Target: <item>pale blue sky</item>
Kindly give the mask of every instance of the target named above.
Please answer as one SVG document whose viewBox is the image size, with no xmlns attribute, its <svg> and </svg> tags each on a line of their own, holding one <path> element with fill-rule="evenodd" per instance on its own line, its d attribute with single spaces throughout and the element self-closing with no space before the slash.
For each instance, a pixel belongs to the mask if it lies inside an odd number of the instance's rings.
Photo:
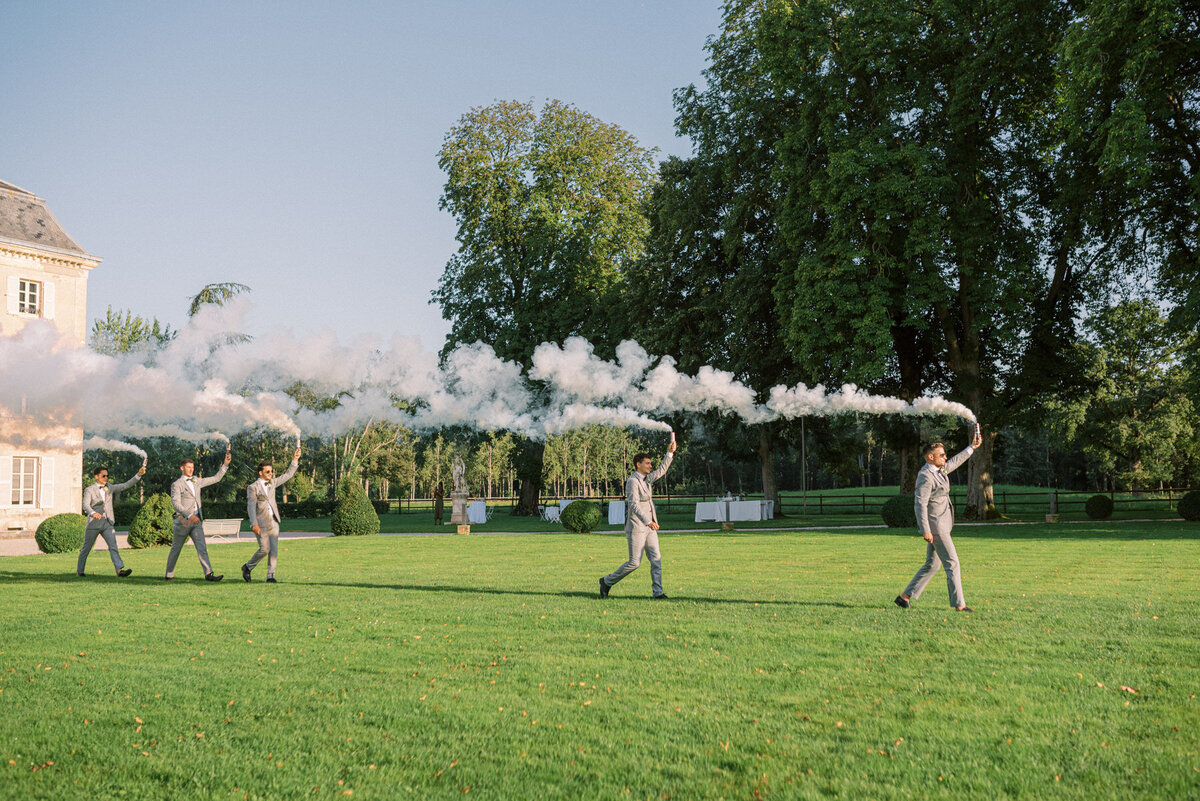
<svg viewBox="0 0 1200 801">
<path fill-rule="evenodd" d="M 43 196 L 66 230 L 87 250 L 105 259 L 89 280 L 89 319 L 110 305 L 180 325 L 189 296 L 205 283 L 235 279 L 251 285 L 261 324 L 328 325 L 344 336 L 371 331 L 420 335 L 428 349 L 439 348 L 448 326 L 427 299 L 455 247 L 453 220 L 436 206 L 443 180 L 435 155 L 446 132 L 469 108 L 502 99 L 561 99 L 632 132 L 644 146 L 683 156 L 691 146 L 674 135 L 672 90 L 700 80 L 705 39 L 719 27 L 720 7 L 716 0 L 457 2 L 56 2 L 52 0 L 6 0 L 0 7 L 5 46 L 0 51 L 0 178 Z"/>
</svg>

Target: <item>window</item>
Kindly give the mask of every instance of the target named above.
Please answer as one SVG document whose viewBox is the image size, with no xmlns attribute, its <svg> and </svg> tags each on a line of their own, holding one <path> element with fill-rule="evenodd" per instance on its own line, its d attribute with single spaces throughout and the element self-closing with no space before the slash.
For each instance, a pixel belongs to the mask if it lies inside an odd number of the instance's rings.
<svg viewBox="0 0 1200 801">
<path fill-rule="evenodd" d="M 39 459 L 35 457 L 19 457 L 13 457 L 12 466 L 12 490 L 11 505 L 16 506 L 37 506 L 37 492 Z"/>
<path fill-rule="evenodd" d="M 19 283 L 18 298 L 18 313 L 40 316 L 42 307 L 42 283 L 21 279 Z"/>
</svg>

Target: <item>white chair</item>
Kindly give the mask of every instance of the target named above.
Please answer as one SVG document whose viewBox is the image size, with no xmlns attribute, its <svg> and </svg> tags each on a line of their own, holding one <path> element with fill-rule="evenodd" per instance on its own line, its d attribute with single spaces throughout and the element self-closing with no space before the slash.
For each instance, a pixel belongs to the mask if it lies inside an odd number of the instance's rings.
<svg viewBox="0 0 1200 801">
<path fill-rule="evenodd" d="M 546 506 L 543 511 L 543 520 L 550 522 L 560 522 L 561 507 L 555 506 Z"/>
</svg>

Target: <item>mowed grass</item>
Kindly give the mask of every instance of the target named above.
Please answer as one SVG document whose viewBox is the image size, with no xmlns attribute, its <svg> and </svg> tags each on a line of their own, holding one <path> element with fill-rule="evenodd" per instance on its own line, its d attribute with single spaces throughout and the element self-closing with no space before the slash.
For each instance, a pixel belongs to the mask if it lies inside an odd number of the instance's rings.
<svg viewBox="0 0 1200 801">
<path fill-rule="evenodd" d="M 647 564 L 599 601 L 596 580 L 625 559 L 621 534 L 334 538 L 280 543 L 279 585 L 235 578 L 253 545 L 214 545 L 209 549 L 224 583 L 203 583 L 193 552 L 185 552 L 174 583 L 161 582 L 165 550 L 124 552 L 134 576 L 117 581 L 103 552 L 92 555 L 88 579 L 73 576 L 74 554 L 0 560 L 0 796 L 7 798 L 462 798 L 510 799 L 977 798 L 1195 798 L 1200 790 L 1200 554 L 1193 530 L 1174 523 L 998 527 L 956 537 L 973 615 L 950 612 L 940 574 L 910 611 L 891 604 L 924 556 L 917 536 L 871 531 L 664 535 L 666 601 L 651 601 Z"/>
</svg>

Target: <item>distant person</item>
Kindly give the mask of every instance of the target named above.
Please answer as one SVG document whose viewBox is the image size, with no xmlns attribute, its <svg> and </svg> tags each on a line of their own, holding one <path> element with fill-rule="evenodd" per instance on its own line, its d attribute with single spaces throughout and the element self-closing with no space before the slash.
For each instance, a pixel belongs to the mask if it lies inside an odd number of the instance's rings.
<svg viewBox="0 0 1200 801">
<path fill-rule="evenodd" d="M 206 547 L 200 489 L 220 482 L 225 475 L 231 460 L 231 453 L 227 449 L 223 463 L 215 476 L 199 480 L 194 474 L 195 466 L 193 459 L 185 458 L 179 464 L 181 475 L 171 486 L 171 499 L 174 510 L 172 546 L 168 557 L 164 579 L 172 581 L 177 560 L 186 541 L 191 539 L 196 549 L 206 581 L 216 582 L 223 580 L 223 575 L 214 575 Z"/>
<path fill-rule="evenodd" d="M 662 586 L 661 557 L 657 533 L 659 529 L 651 484 L 664 476 L 672 462 L 677 445 L 673 438 L 658 469 L 653 470 L 651 455 L 640 452 L 634 456 L 635 471 L 626 481 L 626 533 L 629 557 L 627 561 L 610 574 L 599 579 L 600 598 L 607 598 L 611 588 L 626 576 L 638 568 L 644 550 L 650 562 L 652 585 L 652 597 L 656 599 L 667 599 Z"/>
<path fill-rule="evenodd" d="M 434 521 L 435 525 L 439 525 L 443 524 L 444 508 L 444 499 L 445 495 L 443 483 L 439 481 L 434 493 Z"/>
<path fill-rule="evenodd" d="M 918 599 L 928 583 L 942 565 L 945 569 L 950 604 L 959 611 L 973 612 L 966 604 L 962 588 L 959 560 L 951 536 L 953 513 L 948 475 L 967 461 L 983 441 L 977 429 L 971 445 L 948 461 L 943 443 L 932 443 L 923 450 L 926 462 L 916 478 L 914 503 L 918 529 L 927 543 L 925 562 L 914 576 L 906 588 L 894 601 L 899 607 L 908 608 Z"/>
<path fill-rule="evenodd" d="M 247 563 L 241 567 L 243 581 L 251 582 L 251 572 L 264 556 L 268 556 L 268 571 L 266 579 L 267 583 L 277 583 L 275 575 L 276 569 L 280 518 L 275 493 L 277 488 L 290 480 L 297 470 L 301 451 L 297 446 L 289 469 L 281 476 L 275 479 L 273 466 L 268 462 L 259 463 L 258 478 L 247 487 L 247 511 L 252 530 L 258 539 L 259 548 Z"/>
<path fill-rule="evenodd" d="M 109 470 L 105 467 L 99 467 L 94 470 L 95 483 L 89 486 L 84 490 L 82 502 L 83 513 L 88 519 L 85 529 L 84 540 L 77 562 L 77 575 L 83 577 L 85 573 L 86 562 L 93 549 L 97 536 L 102 536 L 108 546 L 109 554 L 118 577 L 126 577 L 133 573 L 131 569 L 125 567 L 118 550 L 115 533 L 115 514 L 113 509 L 114 497 L 138 482 L 145 473 L 147 468 L 143 465 L 134 476 L 124 483 L 110 486 L 108 482 Z"/>
</svg>

